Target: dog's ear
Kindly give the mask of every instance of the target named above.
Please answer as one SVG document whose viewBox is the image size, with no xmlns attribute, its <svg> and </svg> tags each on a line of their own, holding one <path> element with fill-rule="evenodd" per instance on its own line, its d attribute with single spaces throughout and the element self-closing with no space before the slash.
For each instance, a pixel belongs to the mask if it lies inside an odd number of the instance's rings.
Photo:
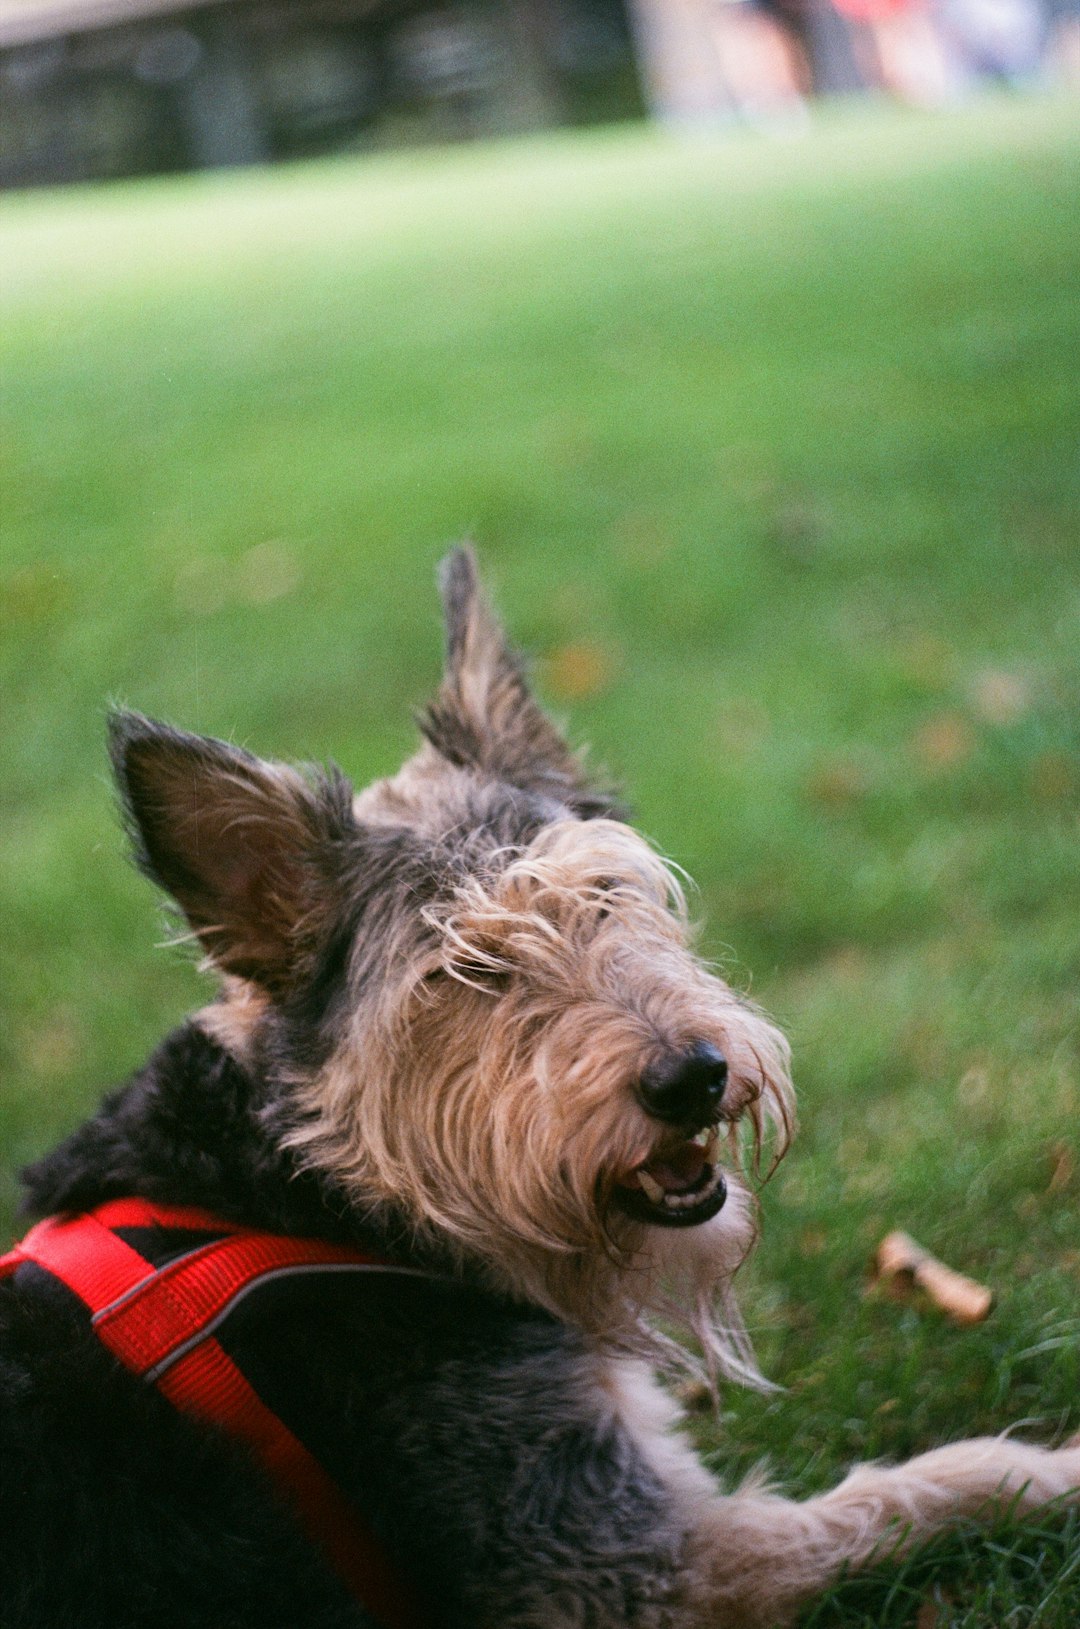
<svg viewBox="0 0 1080 1629">
<path fill-rule="evenodd" d="M 311 783 L 292 768 L 263 761 L 226 743 L 177 731 L 131 712 L 116 712 L 110 718 L 110 749 L 138 865 L 175 899 L 213 962 L 223 971 L 248 979 L 277 995 L 293 984 L 331 911 L 335 874 L 345 843 L 356 830 L 351 811 L 351 788 L 336 772 Z"/>
<path fill-rule="evenodd" d="M 615 813 L 617 803 L 606 789 L 590 785 L 581 762 L 530 693 L 521 656 L 512 649 L 481 588 L 473 549 L 464 545 L 453 550 L 440 565 L 440 581 L 445 617 L 447 648 L 445 673 L 438 695 L 418 720 L 423 734 L 442 756 L 456 765 L 480 769 L 514 785 L 548 792 L 583 816 Z"/>
</svg>

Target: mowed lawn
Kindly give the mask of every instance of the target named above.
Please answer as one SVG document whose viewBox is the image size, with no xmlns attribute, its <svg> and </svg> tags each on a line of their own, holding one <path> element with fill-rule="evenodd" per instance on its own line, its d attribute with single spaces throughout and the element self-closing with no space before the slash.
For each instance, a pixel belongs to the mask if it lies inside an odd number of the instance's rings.
<svg viewBox="0 0 1080 1629">
<path fill-rule="evenodd" d="M 437 680 L 439 639 L 432 566 L 447 542 L 470 532 L 548 699 L 632 793 L 642 828 L 696 877 L 704 946 L 790 1029 L 802 1102 L 800 1140 L 764 1194 L 764 1239 L 744 1292 L 764 1368 L 787 1389 L 771 1399 L 735 1394 L 695 1428 L 716 1465 L 740 1473 L 764 1455 L 792 1489 L 823 1488 L 854 1458 L 905 1455 L 946 1438 L 1014 1425 L 1045 1439 L 1080 1427 L 1080 207 L 1080 124 L 1068 104 L 998 100 L 937 117 L 877 110 L 828 115 L 804 140 L 674 138 L 640 130 L 7 200 L 2 221 L 4 863 L 2 867 L 4 1228 L 14 1228 L 15 1169 L 67 1130 L 208 988 L 165 936 L 152 894 L 126 864 L 105 770 L 102 723 L 108 697 L 271 754 L 338 760 L 359 781 L 391 769 L 413 741 L 409 714 Z M 1073 1628 L 1080 1619 L 1080 1531 L 1075 1518 L 1024 1533 L 947 1541 L 931 1558 L 839 1590 L 813 1623 L 855 1625 Z M 969 1330 L 866 1291 L 867 1258 L 895 1225 L 995 1289 L 993 1316 Z"/>
</svg>

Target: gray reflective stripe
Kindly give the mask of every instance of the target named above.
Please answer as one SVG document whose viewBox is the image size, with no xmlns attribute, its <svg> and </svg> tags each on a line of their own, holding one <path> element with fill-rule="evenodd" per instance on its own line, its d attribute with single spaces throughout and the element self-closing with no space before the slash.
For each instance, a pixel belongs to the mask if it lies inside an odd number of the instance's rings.
<svg viewBox="0 0 1080 1629">
<path fill-rule="evenodd" d="M 307 1274 L 345 1273 L 387 1274 L 437 1280 L 440 1276 L 418 1269 L 379 1263 L 327 1263 L 323 1264 L 298 1264 L 268 1269 L 243 1285 L 217 1314 L 188 1339 L 175 1348 L 159 1363 L 145 1372 L 143 1379 L 154 1383 L 174 1364 L 213 1332 L 230 1314 L 237 1304 L 255 1289 L 274 1280 Z"/>
<path fill-rule="evenodd" d="M 164 1267 L 155 1267 L 152 1262 L 146 1261 L 147 1271 L 144 1277 L 106 1306 L 93 1313 L 91 1323 L 95 1324 L 121 1307 L 147 1289 L 149 1285 L 175 1263 L 169 1261 Z M 187 1263 L 200 1257 L 225 1243 L 231 1235 L 218 1235 L 209 1240 L 206 1244 L 196 1246 L 182 1256 L 175 1257 L 174 1261 Z M 139 1252 L 133 1250 L 133 1254 L 138 1256 Z"/>
</svg>

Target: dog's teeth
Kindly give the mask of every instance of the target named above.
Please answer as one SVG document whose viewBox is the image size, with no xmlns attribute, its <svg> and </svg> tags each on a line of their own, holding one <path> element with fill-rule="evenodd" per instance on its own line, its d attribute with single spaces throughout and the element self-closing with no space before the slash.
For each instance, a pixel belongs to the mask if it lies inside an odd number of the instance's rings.
<svg viewBox="0 0 1080 1629">
<path fill-rule="evenodd" d="M 692 1138 L 693 1143 L 703 1148 L 708 1147 L 714 1135 L 713 1128 L 705 1127 Z"/>
<path fill-rule="evenodd" d="M 647 1197 L 656 1205 L 665 1201 L 665 1190 L 650 1174 L 642 1169 L 637 1172 L 638 1180 Z"/>
</svg>

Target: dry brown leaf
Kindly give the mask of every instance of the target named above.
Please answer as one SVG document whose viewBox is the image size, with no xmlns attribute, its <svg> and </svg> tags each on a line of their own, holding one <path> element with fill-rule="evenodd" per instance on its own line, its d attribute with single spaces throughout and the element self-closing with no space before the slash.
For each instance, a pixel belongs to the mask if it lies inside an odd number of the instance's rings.
<svg viewBox="0 0 1080 1629">
<path fill-rule="evenodd" d="M 1047 1189 L 1048 1193 L 1059 1193 L 1070 1185 L 1076 1168 L 1075 1154 L 1070 1146 L 1063 1142 L 1053 1144 L 1050 1151 L 1052 1167 Z"/>
<path fill-rule="evenodd" d="M 1005 670 L 987 669 L 977 674 L 971 685 L 971 699 L 978 713 L 987 723 L 997 726 L 1005 726 L 1015 722 L 1031 709 L 1032 698 L 1031 685 L 1025 677 Z"/>
<path fill-rule="evenodd" d="M 954 767 L 969 758 L 975 746 L 975 734 L 968 720 L 961 713 L 945 711 L 935 714 L 926 720 L 916 731 L 911 740 L 912 751 L 922 767 L 928 771 L 937 772 Z"/>
<path fill-rule="evenodd" d="M 884 1237 L 878 1248 L 873 1267 L 875 1279 L 899 1299 L 918 1289 L 956 1324 L 967 1325 L 983 1321 L 993 1306 L 993 1293 L 989 1288 L 957 1272 L 936 1258 L 909 1235 L 897 1229 Z"/>
<path fill-rule="evenodd" d="M 546 668 L 546 679 L 549 690 L 559 699 L 575 701 L 594 695 L 608 684 L 614 673 L 616 664 L 614 654 L 610 648 L 597 641 L 566 644 L 554 651 L 549 658 Z"/>
<path fill-rule="evenodd" d="M 814 802 L 828 809 L 840 810 L 850 806 L 863 797 L 867 790 L 866 776 L 858 764 L 849 759 L 836 757 L 819 765 L 811 775 L 807 784 L 807 792 Z"/>
</svg>

